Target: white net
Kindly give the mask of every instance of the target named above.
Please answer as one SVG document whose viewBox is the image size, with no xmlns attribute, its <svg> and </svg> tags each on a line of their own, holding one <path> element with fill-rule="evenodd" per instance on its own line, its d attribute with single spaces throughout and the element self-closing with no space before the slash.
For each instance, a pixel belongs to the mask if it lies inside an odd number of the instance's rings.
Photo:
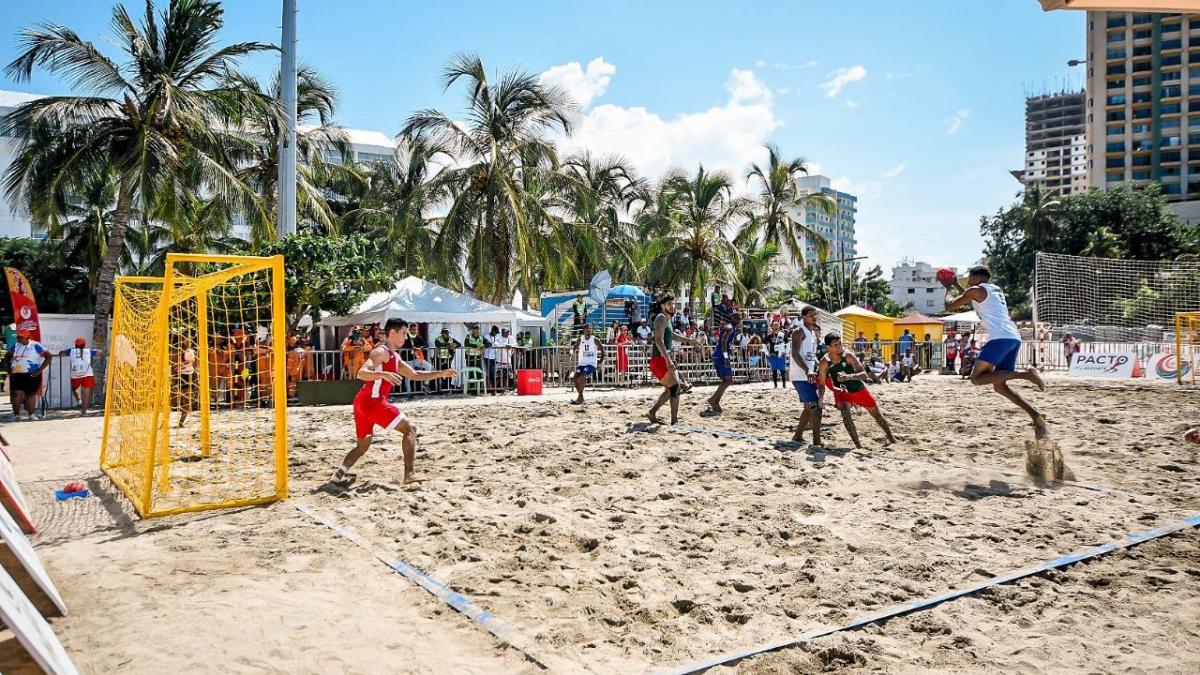
<svg viewBox="0 0 1200 675">
<path fill-rule="evenodd" d="M 1036 259 L 1035 294 L 1038 321 L 1052 326 L 1056 337 L 1068 331 L 1079 339 L 1124 342 L 1173 340 L 1175 313 L 1200 310 L 1200 262 L 1123 260 L 1072 256 L 1039 252 Z"/>
</svg>

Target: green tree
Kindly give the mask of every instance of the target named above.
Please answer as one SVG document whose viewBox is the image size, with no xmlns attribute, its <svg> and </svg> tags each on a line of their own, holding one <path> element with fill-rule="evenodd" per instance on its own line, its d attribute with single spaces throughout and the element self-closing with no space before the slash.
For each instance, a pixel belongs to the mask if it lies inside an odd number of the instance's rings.
<svg viewBox="0 0 1200 675">
<path fill-rule="evenodd" d="M 94 295 L 98 287 L 100 270 L 106 253 L 110 232 L 116 217 L 115 206 L 116 180 L 111 173 L 100 171 L 85 177 L 72 188 L 72 197 L 50 210 L 42 221 L 48 224 L 51 246 L 56 247 L 64 258 L 81 266 L 85 272 L 88 280 L 87 290 Z M 129 269 L 134 264 L 131 250 L 127 248 L 120 261 L 121 268 Z"/>
<path fill-rule="evenodd" d="M 93 345 L 105 350 L 113 298 L 113 280 L 125 251 L 130 214 L 137 208 L 145 214 L 153 211 L 160 193 L 189 160 L 202 168 L 205 188 L 215 196 L 252 193 L 237 177 L 231 148 L 245 148 L 249 142 L 235 134 L 247 110 L 273 107 L 272 101 L 229 84 L 239 58 L 272 48 L 254 41 L 218 46 L 224 16 L 220 3 L 210 0 L 171 0 L 165 10 L 157 15 L 150 1 L 140 24 L 119 4 L 112 8 L 112 25 L 123 60 L 120 64 L 65 26 L 45 24 L 20 33 L 20 53 L 5 70 L 16 81 L 28 81 L 37 66 L 63 77 L 73 88 L 94 94 L 89 96 L 50 96 L 18 106 L 0 122 L 0 135 L 18 139 L 15 157 L 4 178 L 6 192 L 13 202 L 28 204 L 31 213 L 45 213 L 46 204 L 65 203 L 65 193 L 84 176 L 111 171 L 116 181 L 115 208 L 97 284 Z M 100 361 L 95 374 L 103 381 L 105 361 Z"/>
<path fill-rule="evenodd" d="M 459 55 L 448 64 L 443 77 L 447 89 L 462 81 L 467 87 L 467 105 L 460 122 L 436 110 L 421 110 L 409 117 L 400 134 L 409 138 L 427 137 L 449 148 L 459 164 L 448 173 L 453 195 L 447 213 L 441 220 L 434 253 L 441 261 L 464 261 L 476 294 L 495 303 L 508 302 L 517 283 L 532 288 L 534 269 L 522 260 L 555 265 L 555 260 L 542 259 L 544 227 L 554 225 L 557 219 L 545 210 L 547 202 L 538 195 L 531 195 L 525 188 L 543 172 L 555 172 L 559 161 L 548 134 L 557 130 L 570 133 L 572 106 L 562 90 L 540 84 L 536 75 L 513 71 L 492 82 L 478 56 Z M 526 278 L 517 280 L 518 272 Z"/>
<path fill-rule="evenodd" d="M 638 240 L 634 234 L 634 223 L 625 217 L 631 207 L 645 197 L 645 185 L 636 175 L 627 161 L 619 157 L 597 157 L 585 152 L 567 158 L 562 165 L 562 209 L 565 213 L 563 229 L 574 242 L 573 248 L 578 269 L 574 279 L 567 282 L 577 287 L 585 286 L 595 273 L 607 268 L 623 267 L 631 263 Z"/>
<path fill-rule="evenodd" d="M 1036 250 L 1041 250 L 1057 235 L 1058 227 L 1057 218 L 1062 208 L 1062 201 L 1053 194 L 1043 190 L 1035 185 L 1024 192 L 1021 204 L 1018 208 L 1025 236 Z"/>
<path fill-rule="evenodd" d="M 756 183 L 758 192 L 754 208 L 756 218 L 747 222 L 748 228 L 740 235 L 740 239 L 757 239 L 780 248 L 792 263 L 803 264 L 805 259 L 805 241 L 813 243 L 822 262 L 826 259 L 830 250 L 830 241 L 802 221 L 806 211 L 813 210 L 832 216 L 836 211 L 836 201 L 828 194 L 801 191 L 796 179 L 808 174 L 808 167 L 803 159 L 782 160 L 778 147 L 767 143 L 768 161 L 765 168 L 753 163 L 745 178 Z"/>
<path fill-rule="evenodd" d="M 86 314 L 92 312 L 92 296 L 89 290 L 89 281 L 85 268 L 78 261 L 66 256 L 58 246 L 28 238 L 12 238 L 0 237 L 0 268 L 11 267 L 18 269 L 27 277 L 35 295 L 40 313 Z M 0 326 L 6 326 L 14 321 L 6 283 L 0 280 Z"/>
<path fill-rule="evenodd" d="M 750 241 L 742 248 L 741 255 L 735 265 L 734 301 L 743 306 L 764 306 L 775 281 L 775 271 L 782 254 L 776 244 L 760 244 L 756 241 Z"/>
<path fill-rule="evenodd" d="M 260 255 L 283 255 L 285 262 L 285 299 L 288 328 L 294 330 L 302 318 L 325 312 L 342 315 L 352 312 L 370 293 L 389 289 L 395 279 L 384 257 L 379 255 L 377 245 L 364 237 L 355 235 L 331 236 L 308 234 L 297 234 L 278 239 L 261 249 Z"/>
<path fill-rule="evenodd" d="M 669 224 L 664 234 L 650 244 L 649 254 L 654 258 L 647 273 L 672 289 L 687 285 L 691 307 L 698 307 L 707 286 L 713 283 L 732 283 L 741 253 L 729 234 L 751 212 L 750 200 L 733 196 L 731 178 L 722 172 L 710 173 L 701 165 L 693 176 L 677 170 L 670 172 L 661 182 L 660 189 L 665 195 L 666 216 Z"/>
</svg>

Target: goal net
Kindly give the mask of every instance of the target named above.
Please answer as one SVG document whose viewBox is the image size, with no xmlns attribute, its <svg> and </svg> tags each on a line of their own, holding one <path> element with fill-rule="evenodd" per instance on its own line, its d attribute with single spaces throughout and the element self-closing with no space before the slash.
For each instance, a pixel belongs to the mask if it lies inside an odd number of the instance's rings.
<svg viewBox="0 0 1200 675">
<path fill-rule="evenodd" d="M 1175 342 L 1176 346 L 1174 368 L 1177 382 L 1181 384 L 1185 383 L 1196 384 L 1197 380 L 1196 371 L 1200 354 L 1200 311 L 1194 312 L 1182 312 L 1177 314 L 1175 320 Z"/>
<path fill-rule="evenodd" d="M 132 503 L 142 517 L 261 503 L 287 497 L 285 340 L 283 257 L 267 258 L 169 254 L 163 277 L 123 277 L 116 280 L 113 328 L 109 358 L 101 468 Z"/>
<path fill-rule="evenodd" d="M 1068 331 L 1078 339 L 1117 342 L 1172 342 L 1176 312 L 1200 311 L 1200 262 L 1123 260 L 1072 256 L 1039 252 L 1036 259 L 1035 290 L 1037 321 L 1051 325 L 1057 338 Z"/>
</svg>

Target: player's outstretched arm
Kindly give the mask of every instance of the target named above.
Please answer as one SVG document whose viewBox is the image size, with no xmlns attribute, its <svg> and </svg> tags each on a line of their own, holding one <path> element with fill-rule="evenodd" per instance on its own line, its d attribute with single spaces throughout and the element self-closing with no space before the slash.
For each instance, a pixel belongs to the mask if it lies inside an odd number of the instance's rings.
<svg viewBox="0 0 1200 675">
<path fill-rule="evenodd" d="M 966 306 L 972 301 L 979 302 L 986 300 L 986 292 L 982 289 L 978 287 L 974 287 L 964 290 L 956 277 L 948 281 L 943 281 L 942 284 L 947 290 L 945 301 L 945 311 L 953 311 Z"/>
<path fill-rule="evenodd" d="M 446 369 L 438 371 L 432 371 L 428 372 L 416 371 L 409 365 L 403 361 L 397 361 L 397 380 L 405 378 L 415 381 L 426 381 L 444 378 L 453 377 L 457 375 L 457 371 L 453 369 Z"/>
</svg>

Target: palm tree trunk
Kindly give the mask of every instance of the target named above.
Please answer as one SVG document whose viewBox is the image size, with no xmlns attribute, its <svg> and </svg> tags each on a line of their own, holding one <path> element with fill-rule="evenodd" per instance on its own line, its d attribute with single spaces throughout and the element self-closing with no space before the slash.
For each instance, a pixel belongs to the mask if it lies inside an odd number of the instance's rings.
<svg viewBox="0 0 1200 675">
<path fill-rule="evenodd" d="M 114 281 L 118 266 L 123 254 L 129 217 L 133 198 L 132 186 L 122 184 L 119 190 L 113 223 L 109 235 L 106 252 L 100 270 L 94 309 L 93 332 L 93 348 L 99 352 L 100 356 L 94 364 L 94 374 L 97 382 L 96 395 L 99 402 L 103 403 L 105 392 L 105 379 L 109 357 L 109 319 L 112 312 L 115 288 Z"/>
</svg>

